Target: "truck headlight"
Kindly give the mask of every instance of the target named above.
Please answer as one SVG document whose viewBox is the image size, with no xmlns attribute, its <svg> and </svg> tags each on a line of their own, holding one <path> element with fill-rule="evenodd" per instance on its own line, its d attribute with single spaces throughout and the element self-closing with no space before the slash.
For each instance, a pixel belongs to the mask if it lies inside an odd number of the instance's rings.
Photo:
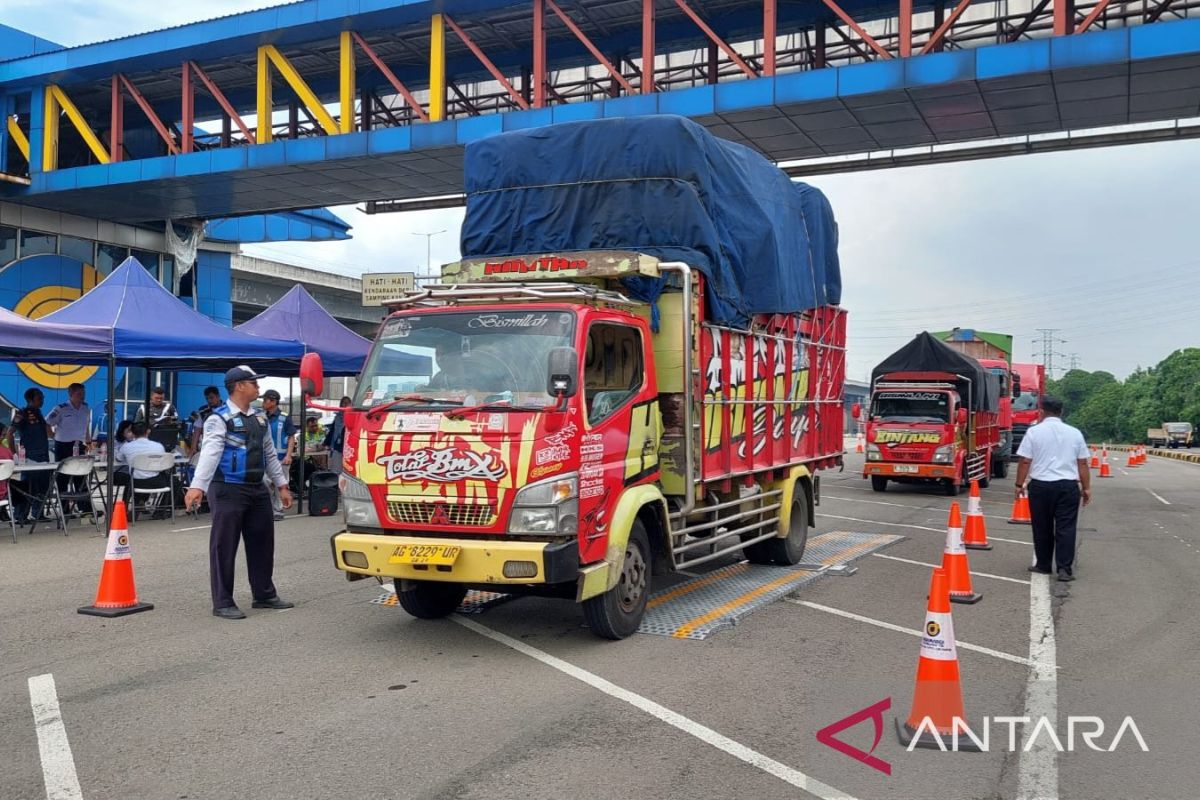
<svg viewBox="0 0 1200 800">
<path fill-rule="evenodd" d="M 879 446 L 875 444 L 868 444 L 866 448 L 866 460 L 871 461 L 878 461 L 882 460 L 882 455 Z"/>
<path fill-rule="evenodd" d="M 955 446 L 951 444 L 938 447 L 934 452 L 932 460 L 935 463 L 950 463 L 953 459 Z"/>
<path fill-rule="evenodd" d="M 382 527 L 375 505 L 366 484 L 354 477 L 342 473 L 339 479 L 339 488 L 342 494 L 342 501 L 344 522 L 347 527 L 366 527 L 378 529 Z"/>
<path fill-rule="evenodd" d="M 578 528 L 577 474 L 572 473 L 534 483 L 520 490 L 515 497 L 508 528 L 511 534 L 544 535 L 576 535 Z"/>
</svg>

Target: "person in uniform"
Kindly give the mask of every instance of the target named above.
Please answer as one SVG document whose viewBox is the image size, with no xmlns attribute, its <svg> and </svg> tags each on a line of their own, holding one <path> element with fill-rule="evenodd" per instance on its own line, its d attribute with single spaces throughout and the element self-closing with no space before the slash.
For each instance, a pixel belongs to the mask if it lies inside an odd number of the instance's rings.
<svg viewBox="0 0 1200 800">
<path fill-rule="evenodd" d="M 288 482 L 278 459 L 265 414 L 251 407 L 258 394 L 258 375 L 247 366 L 241 365 L 228 371 L 224 377 L 229 400 L 213 411 L 205 422 L 199 458 L 191 485 L 185 496 L 185 509 L 190 510 L 201 502 L 207 492 L 212 515 L 210 538 L 210 567 L 213 614 L 224 619 L 244 619 L 246 615 L 235 604 L 233 598 L 234 567 L 239 540 L 244 540 L 249 581 L 253 598 L 252 608 L 289 609 L 295 604 L 280 599 L 273 583 L 274 524 L 270 494 L 264 482 L 264 475 L 277 487 L 285 510 L 293 504 Z"/>
<path fill-rule="evenodd" d="M 192 454 L 198 451 L 204 424 L 211 413 L 221 405 L 220 390 L 215 386 L 209 386 L 204 389 L 205 405 L 193 411 L 189 418 L 191 426 L 190 447 Z"/>
<path fill-rule="evenodd" d="M 172 403 L 165 398 L 165 389 L 159 385 L 152 390 L 148 415 L 145 406 L 140 406 L 134 421 L 146 422 L 151 430 L 166 425 L 178 425 L 178 416 Z"/>
<path fill-rule="evenodd" d="M 56 460 L 60 461 L 71 456 L 85 453 L 90 440 L 91 412 L 85 400 L 85 387 L 80 383 L 72 383 L 68 388 L 68 401 L 55 406 L 46 417 L 46 422 L 54 428 L 55 456 Z"/>
<path fill-rule="evenodd" d="M 41 411 L 44 400 L 44 393 L 34 386 L 24 392 L 26 407 L 15 412 L 8 435 L 8 446 L 15 452 L 23 451 L 25 460 L 36 463 L 46 463 L 50 462 L 49 441 L 52 431 Z M 46 471 L 32 471 L 25 474 L 22 481 L 22 491 L 16 494 L 17 520 L 22 525 L 26 519 L 37 519 L 42 513 L 41 499 L 46 495 L 51 474 Z"/>
<path fill-rule="evenodd" d="M 295 425 L 289 416 L 283 414 L 279 404 L 281 399 L 280 393 L 271 388 L 262 395 L 263 410 L 267 417 L 270 434 L 277 456 L 286 473 L 290 471 L 292 463 L 296 429 Z M 284 519 L 283 508 L 278 494 L 271 485 L 272 495 L 272 504 L 275 521 Z"/>
<path fill-rule="evenodd" d="M 73 383 L 68 386 L 68 401 L 55 406 L 46 417 L 46 421 L 54 430 L 54 443 L 55 459 L 60 462 L 72 456 L 86 454 L 90 443 L 91 414 L 90 409 L 84 400 L 85 388 L 81 383 Z M 58 475 L 58 487 L 60 492 L 67 492 L 77 480 L 65 475 Z"/>
</svg>

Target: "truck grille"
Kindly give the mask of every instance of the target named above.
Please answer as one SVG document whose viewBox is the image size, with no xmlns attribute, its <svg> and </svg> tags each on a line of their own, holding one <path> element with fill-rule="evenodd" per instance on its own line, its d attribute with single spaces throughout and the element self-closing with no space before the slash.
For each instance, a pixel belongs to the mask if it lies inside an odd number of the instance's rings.
<svg viewBox="0 0 1200 800">
<path fill-rule="evenodd" d="M 402 524 L 418 524 L 422 525 L 439 524 L 468 527 L 485 527 L 494 524 L 496 517 L 495 507 L 489 504 L 474 504 L 437 502 L 388 501 L 387 506 L 389 515 L 393 521 Z"/>
</svg>

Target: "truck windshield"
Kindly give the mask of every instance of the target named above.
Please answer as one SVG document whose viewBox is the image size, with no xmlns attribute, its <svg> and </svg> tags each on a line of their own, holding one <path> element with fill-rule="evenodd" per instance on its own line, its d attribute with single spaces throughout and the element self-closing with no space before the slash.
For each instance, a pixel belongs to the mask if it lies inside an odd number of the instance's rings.
<svg viewBox="0 0 1200 800">
<path fill-rule="evenodd" d="M 1165 423 L 1163 426 L 1166 432 L 1173 434 L 1186 434 L 1192 432 L 1192 425 L 1189 423 Z"/>
<path fill-rule="evenodd" d="M 1035 392 L 1022 392 L 1013 399 L 1012 409 L 1015 411 L 1021 411 L 1036 410 L 1038 405 L 1038 397 Z"/>
<path fill-rule="evenodd" d="M 354 401 L 355 407 L 366 408 L 401 399 L 415 408 L 425 406 L 446 410 L 453 406 L 498 403 L 497 409 L 550 406 L 554 401 L 546 391 L 548 352 L 553 348 L 573 345 L 575 315 L 562 310 L 522 311 L 489 312 L 446 312 L 414 313 L 387 319 L 364 367 Z"/>
<path fill-rule="evenodd" d="M 946 393 L 910 391 L 886 391 L 875 394 L 871 416 L 884 422 L 916 423 L 920 422 L 937 423 L 945 423 L 950 421 L 950 408 L 949 397 Z"/>
</svg>

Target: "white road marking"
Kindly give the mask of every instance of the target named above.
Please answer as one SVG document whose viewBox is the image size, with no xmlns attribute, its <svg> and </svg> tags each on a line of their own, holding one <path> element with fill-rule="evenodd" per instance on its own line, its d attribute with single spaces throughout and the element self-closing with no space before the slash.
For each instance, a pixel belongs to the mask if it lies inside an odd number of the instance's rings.
<svg viewBox="0 0 1200 800">
<path fill-rule="evenodd" d="M 946 533 L 945 529 L 941 529 L 924 526 L 897 523 L 835 515 L 820 513 L 820 517 L 867 523 L 877 525 L 915 529 L 929 531 L 944 534 Z M 988 534 L 988 542 L 997 541 L 1022 545 L 1033 546 L 1031 542 L 995 537 Z"/>
<path fill-rule="evenodd" d="M 27 679 L 42 765 L 47 800 L 82 800 L 82 792 L 77 776 L 75 764 L 61 715 L 53 674 L 44 674 Z"/>
<path fill-rule="evenodd" d="M 825 800 L 854 800 L 851 796 L 780 762 L 776 761 L 709 728 L 640 695 L 616 685 L 597 675 L 459 615 L 451 615 L 453 621 L 483 636 L 519 652 L 636 708 L 701 741 L 802 790 Z"/>
<path fill-rule="evenodd" d="M 871 553 L 872 556 L 889 560 L 932 568 L 939 568 L 941 565 L 913 560 L 879 553 Z M 970 571 L 970 575 L 992 579 L 1027 585 L 1030 584 L 1028 580 L 1020 579 L 981 572 Z"/>
<path fill-rule="evenodd" d="M 906 628 L 901 626 L 815 603 L 784 596 L 785 602 L 828 613 L 885 629 L 921 638 L 924 634 L 922 630 Z M 992 656 L 1004 660 L 1023 665 L 1031 665 L 1030 659 L 981 646 L 971 644 L 957 639 L 955 644 L 958 648 Z"/>
<path fill-rule="evenodd" d="M 1121 473 L 1127 476 L 1131 474 L 1125 470 L 1126 469 L 1118 468 Z"/>
<path fill-rule="evenodd" d="M 828 495 L 823 493 L 821 496 L 822 502 L 826 499 L 840 500 L 852 502 L 879 505 L 912 509 L 917 510 L 945 510 L 939 507 L 918 506 L 905 504 L 882 501 L 877 501 Z M 1007 520 L 1007 518 L 994 515 L 983 515 L 987 518 L 999 520 Z"/>
<path fill-rule="evenodd" d="M 1161 496 L 1152 490 L 1148 488 L 1146 490 L 1162 503 L 1167 505 L 1171 505 L 1171 503 Z"/>
<path fill-rule="evenodd" d="M 1047 718 L 1053 728 L 1057 729 L 1057 688 L 1056 641 L 1052 614 L 1049 576 L 1035 575 L 1031 581 L 1030 598 L 1030 670 L 1026 688 L 1025 715 L 1031 719 Z M 1020 755 L 1017 800 L 1052 800 L 1058 797 L 1057 753 L 1046 737 L 1040 737 L 1031 749 L 1027 748 Z"/>
</svg>

